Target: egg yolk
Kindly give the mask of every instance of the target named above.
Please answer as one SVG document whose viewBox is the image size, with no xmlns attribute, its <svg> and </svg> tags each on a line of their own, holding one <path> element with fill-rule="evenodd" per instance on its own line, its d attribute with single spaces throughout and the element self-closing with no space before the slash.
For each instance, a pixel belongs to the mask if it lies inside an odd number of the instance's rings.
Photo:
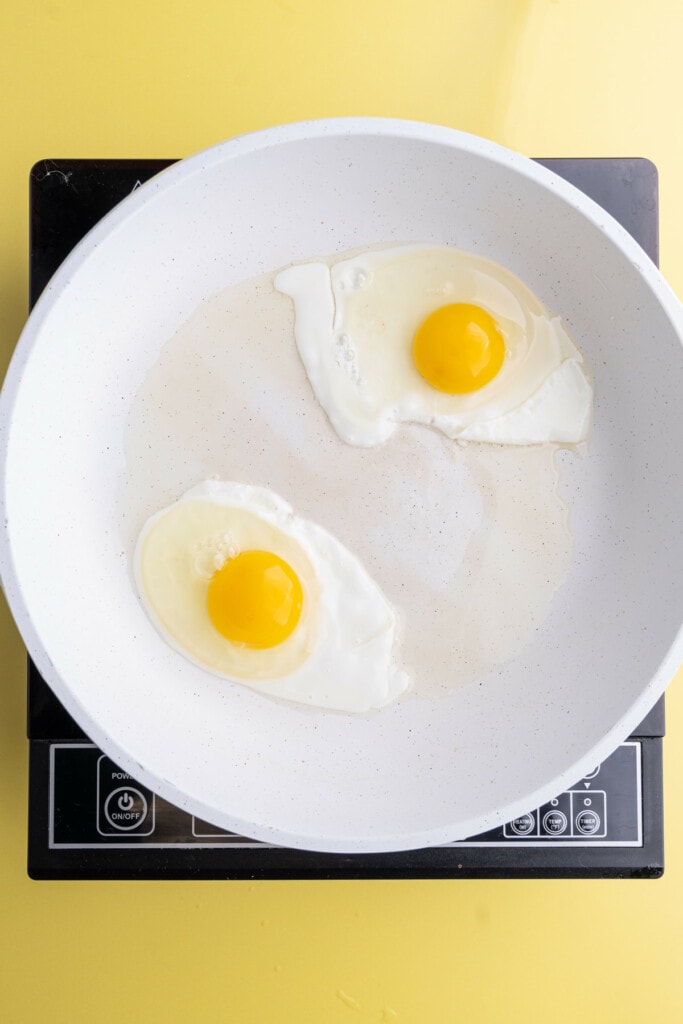
<svg viewBox="0 0 683 1024">
<path fill-rule="evenodd" d="M 303 596 L 300 580 L 290 565 L 274 553 L 260 550 L 247 550 L 229 559 L 214 574 L 209 583 L 207 598 L 208 613 L 215 628 L 229 641 L 257 649 L 271 648 L 283 642 L 293 632 L 300 618 Z"/>
<path fill-rule="evenodd" d="M 503 335 L 495 320 L 482 308 L 473 304 L 455 303 L 438 308 L 425 319 L 416 331 L 413 344 L 413 359 L 420 375 L 437 390 L 451 394 L 462 394 L 478 390 L 491 381 L 500 370 L 505 356 L 505 344 Z"/>
</svg>

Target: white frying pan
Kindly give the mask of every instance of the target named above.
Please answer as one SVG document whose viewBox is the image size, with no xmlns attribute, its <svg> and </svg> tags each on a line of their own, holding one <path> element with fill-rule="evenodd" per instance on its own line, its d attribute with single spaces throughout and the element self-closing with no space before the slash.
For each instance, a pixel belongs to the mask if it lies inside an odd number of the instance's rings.
<svg viewBox="0 0 683 1024">
<path fill-rule="evenodd" d="M 616 222 L 575 189 L 527 159 L 481 139 L 432 125 L 354 118 L 290 125 L 233 140 L 178 163 L 135 192 L 91 232 L 54 276 L 26 326 L 8 374 L 0 403 L 2 537 L 0 559 L 3 587 L 28 649 L 50 686 L 93 741 L 132 775 L 170 801 L 223 827 L 266 841 L 324 851 L 389 851 L 440 843 L 480 833 L 550 799 L 600 762 L 628 735 L 660 696 L 680 663 L 683 608 L 682 309 L 654 266 Z M 596 395 L 594 434 L 586 458 L 564 458 L 561 477 L 575 541 L 571 568 L 545 619 L 520 653 L 502 668 L 434 700 L 407 700 L 374 715 L 356 717 L 289 706 L 203 672 L 167 647 L 143 613 L 131 580 L 131 549 L 144 517 L 180 495 L 215 458 L 221 474 L 221 448 L 248 443 L 217 426 L 197 467 L 160 455 L 158 472 L 137 495 L 129 424 L 139 391 L 164 346 L 206 298 L 237 281 L 307 258 L 394 240 L 448 243 L 483 254 L 509 267 L 570 324 L 594 371 Z M 255 455 L 252 476 L 263 476 Z M 153 420 L 170 410 L 147 410 Z"/>
</svg>

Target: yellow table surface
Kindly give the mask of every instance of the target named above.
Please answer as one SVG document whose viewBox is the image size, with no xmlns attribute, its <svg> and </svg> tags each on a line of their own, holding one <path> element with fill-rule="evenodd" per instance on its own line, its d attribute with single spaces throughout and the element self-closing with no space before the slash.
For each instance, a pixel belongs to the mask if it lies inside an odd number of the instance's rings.
<svg viewBox="0 0 683 1024">
<path fill-rule="evenodd" d="M 666 874 L 660 881 L 511 881 L 36 883 L 26 876 L 27 743 L 25 737 L 24 650 L 5 604 L 0 600 L 0 1020 L 62 1024 L 175 1021 L 360 1022 L 504 1021 L 665 1022 L 683 1020 L 683 976 L 679 951 L 683 933 L 683 686 L 676 681 L 669 692 L 665 765 Z M 0 100 L 5 154 L 0 164 L 0 355 L 3 373 L 27 312 L 27 182 L 30 165 L 45 157 L 181 157 L 239 133 L 286 121 L 330 115 L 381 115 L 420 119 L 465 129 L 535 156 L 647 156 L 660 171 L 661 267 L 676 291 L 683 295 L 683 143 L 681 133 L 683 5 L 674 0 L 360 0 L 139 0 L 35 0 L 24 5 L 5 1 L 0 19 Z"/>
</svg>

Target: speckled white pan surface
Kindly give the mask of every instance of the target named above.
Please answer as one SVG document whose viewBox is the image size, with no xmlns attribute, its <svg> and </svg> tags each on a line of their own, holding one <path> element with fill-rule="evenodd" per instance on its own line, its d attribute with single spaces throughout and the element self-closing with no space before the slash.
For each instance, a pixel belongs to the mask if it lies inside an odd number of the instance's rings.
<svg viewBox="0 0 683 1024">
<path fill-rule="evenodd" d="M 9 604 L 39 669 L 76 720 L 115 761 L 167 799 L 219 825 L 266 841 L 328 851 L 384 851 L 441 843 L 479 833 L 554 796 L 607 756 L 659 698 L 682 658 L 683 578 L 682 323 L 681 306 L 643 252 L 612 219 L 574 189 L 527 159 L 472 136 L 430 125 L 377 119 L 344 119 L 284 126 L 228 142 L 177 164 L 138 190 L 90 233 L 54 277 L 23 332 L 0 399 L 2 537 L 0 569 Z M 407 241 L 457 245 L 504 264 L 567 322 L 592 366 L 595 379 L 595 426 L 587 458 L 561 454 L 561 492 L 570 510 L 574 548 L 570 571 L 541 625 L 513 660 L 455 688 L 449 696 L 406 700 L 370 717 L 345 716 L 281 703 L 208 675 L 169 648 L 150 625 L 131 585 L 131 545 L 145 517 L 200 480 L 225 425 L 208 428 L 205 453 L 161 452 L 155 475 L 143 471 L 140 424 L 169 414 L 139 405 L 162 352 L 206 300 L 233 284 L 288 264 L 366 245 Z M 241 456 L 257 483 L 274 486 L 297 508 L 284 475 L 262 470 L 246 436 Z M 300 512 L 315 519 L 312 496 L 303 494 Z"/>
</svg>

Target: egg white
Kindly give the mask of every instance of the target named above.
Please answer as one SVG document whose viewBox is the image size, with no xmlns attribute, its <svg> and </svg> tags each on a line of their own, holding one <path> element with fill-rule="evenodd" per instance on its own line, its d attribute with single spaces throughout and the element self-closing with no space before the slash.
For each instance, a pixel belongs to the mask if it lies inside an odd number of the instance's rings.
<svg viewBox="0 0 683 1024">
<path fill-rule="evenodd" d="M 398 616 L 357 558 L 329 533 L 313 522 L 295 516 L 290 505 L 269 489 L 225 481 L 207 481 L 186 492 L 178 501 L 150 518 L 140 534 L 134 556 L 134 573 L 142 604 L 163 638 L 189 659 L 216 674 L 276 697 L 332 710 L 360 713 L 387 705 L 409 686 L 408 677 L 393 665 Z M 213 627 L 205 605 L 209 579 L 225 558 L 248 549 L 270 550 L 288 562 L 300 578 L 304 595 L 301 620 L 289 638 L 274 648 L 256 650 L 229 642 Z"/>
<path fill-rule="evenodd" d="M 340 437 L 349 444 L 367 446 L 385 442 L 400 422 L 411 421 L 433 426 L 450 438 L 520 445 L 543 443 L 578 444 L 586 439 L 590 430 L 593 390 L 583 356 L 557 316 L 551 316 L 532 292 L 507 269 L 480 257 L 445 246 L 420 245 L 370 251 L 329 264 L 321 261 L 290 266 L 275 275 L 275 288 L 294 299 L 296 344 L 314 393 Z M 476 392 L 453 396 L 433 389 L 418 373 L 412 357 L 412 340 L 418 325 L 436 308 L 456 301 L 477 304 L 493 316 L 505 336 L 506 354 L 502 368 L 493 380 Z"/>
</svg>

